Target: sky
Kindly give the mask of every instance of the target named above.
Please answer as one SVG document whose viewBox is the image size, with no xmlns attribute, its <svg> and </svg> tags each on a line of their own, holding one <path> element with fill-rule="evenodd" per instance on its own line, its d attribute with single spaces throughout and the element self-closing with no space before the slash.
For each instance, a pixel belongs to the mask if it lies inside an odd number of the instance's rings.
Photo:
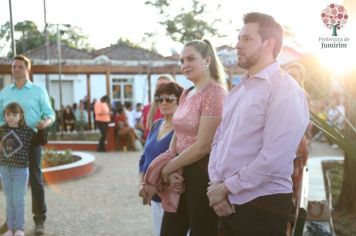
<svg viewBox="0 0 356 236">
<path fill-rule="evenodd" d="M 356 0 L 271 0 L 267 1 L 263 0 L 202 0 L 208 7 L 207 19 L 221 18 L 223 22 L 218 25 L 220 33 L 227 36 L 219 38 L 209 38 L 215 46 L 227 45 L 234 46 L 237 40 L 238 33 L 237 29 L 242 27 L 242 14 L 253 11 L 260 11 L 271 15 L 283 25 L 289 27 L 296 36 L 297 45 L 287 41 L 286 43 L 296 47 L 299 51 L 319 54 L 320 58 L 347 57 L 352 55 L 351 51 L 355 52 L 356 34 L 350 29 L 355 29 L 356 5 Z M 153 32 L 157 34 L 155 38 L 157 51 L 165 56 L 171 54 L 171 47 L 180 52 L 182 46 L 179 42 L 174 42 L 166 36 L 163 27 L 157 22 L 161 19 L 155 8 L 144 4 L 145 0 L 46 0 L 48 23 L 71 24 L 71 25 L 81 27 L 83 32 L 89 36 L 89 43 L 97 49 L 109 46 L 117 42 L 118 38 L 126 38 L 145 47 L 149 47 L 149 43 L 142 40 L 145 32 Z M 345 50 L 340 50 L 336 53 L 329 50 L 320 50 L 319 37 L 326 37 L 331 36 L 331 31 L 324 26 L 320 16 L 323 9 L 330 3 L 334 3 L 344 5 L 350 17 L 344 28 L 339 31 L 339 35 L 350 38 L 349 48 Z M 44 24 L 44 13 L 43 0 L 12 0 L 12 7 L 14 24 L 26 20 L 32 20 L 43 30 Z M 9 20 L 9 0 L 0 0 L 0 26 Z M 173 0 L 175 4 L 170 7 L 172 15 L 181 7 L 190 7 L 191 0 Z M 221 7 L 219 11 L 215 8 L 219 3 Z M 0 56 L 7 54 L 3 49 Z M 330 58 L 330 64 L 334 63 Z"/>
</svg>

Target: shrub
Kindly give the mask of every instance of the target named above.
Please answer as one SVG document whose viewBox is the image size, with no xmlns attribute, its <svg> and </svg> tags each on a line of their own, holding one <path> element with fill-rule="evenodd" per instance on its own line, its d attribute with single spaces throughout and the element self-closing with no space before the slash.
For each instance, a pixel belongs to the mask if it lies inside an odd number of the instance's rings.
<svg viewBox="0 0 356 236">
<path fill-rule="evenodd" d="M 80 160 L 80 157 L 76 156 L 73 156 L 71 150 L 66 150 L 63 152 L 58 152 L 57 150 L 53 149 L 46 149 L 43 154 L 42 157 L 42 167 L 47 168 L 45 167 L 50 167 L 67 164 Z"/>
</svg>

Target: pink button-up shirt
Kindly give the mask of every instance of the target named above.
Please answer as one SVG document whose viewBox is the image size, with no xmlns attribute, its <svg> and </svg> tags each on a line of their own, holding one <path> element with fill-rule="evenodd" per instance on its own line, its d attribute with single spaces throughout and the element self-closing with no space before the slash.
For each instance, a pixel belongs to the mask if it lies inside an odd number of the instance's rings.
<svg viewBox="0 0 356 236">
<path fill-rule="evenodd" d="M 297 147 L 309 123 L 309 112 L 306 98 L 304 92 L 292 78 L 280 68 L 279 62 L 275 62 L 248 79 L 248 73 L 244 75 L 240 84 L 233 88 L 224 101 L 222 122 L 219 127 L 213 141 L 209 164 L 209 174 L 211 182 L 224 182 L 230 193 L 228 197 L 232 204 L 243 204 L 261 196 L 280 193 L 292 193 L 292 183 L 291 176 L 293 172 L 293 162 Z"/>
</svg>

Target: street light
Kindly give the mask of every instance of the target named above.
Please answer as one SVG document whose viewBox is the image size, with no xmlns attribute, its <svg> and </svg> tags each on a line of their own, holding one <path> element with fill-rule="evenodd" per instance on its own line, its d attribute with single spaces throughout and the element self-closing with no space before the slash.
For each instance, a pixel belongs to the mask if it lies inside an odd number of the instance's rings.
<svg viewBox="0 0 356 236">
<path fill-rule="evenodd" d="M 14 27 L 12 13 L 12 4 L 11 0 L 9 0 L 9 6 L 10 20 L 11 36 L 11 40 L 12 48 L 13 56 L 16 56 L 16 46 L 14 36 Z"/>
<path fill-rule="evenodd" d="M 62 113 L 61 125 L 62 127 L 61 131 L 61 135 L 63 135 L 64 124 L 63 115 L 64 110 L 62 110 L 62 87 L 61 78 L 62 72 L 61 55 L 61 39 L 60 35 L 59 24 L 57 24 L 57 41 L 58 59 L 58 67 L 59 71 L 58 75 L 59 83 L 59 92 L 60 106 L 60 110 Z"/>
<path fill-rule="evenodd" d="M 63 112 L 62 109 L 63 105 L 62 98 L 62 82 L 61 78 L 62 74 L 62 67 L 61 44 L 61 34 L 65 33 L 64 32 L 64 31 L 60 29 L 60 26 L 70 27 L 70 25 L 68 24 L 47 24 L 50 25 L 55 25 L 57 29 L 57 42 L 58 60 L 58 75 L 59 89 L 59 93 L 60 111 Z M 61 135 L 63 135 L 64 124 L 63 117 L 61 120 L 61 127 L 62 127 L 61 131 Z"/>
<path fill-rule="evenodd" d="M 48 28 L 47 20 L 46 5 L 46 0 L 43 0 L 44 12 L 44 19 L 45 27 L 44 31 L 45 41 L 45 51 L 46 49 L 45 57 L 46 63 L 48 66 L 49 54 L 49 45 Z M 48 93 L 49 94 L 50 94 L 49 87 L 49 77 L 47 73 L 46 72 L 45 79 L 46 89 Z"/>
</svg>

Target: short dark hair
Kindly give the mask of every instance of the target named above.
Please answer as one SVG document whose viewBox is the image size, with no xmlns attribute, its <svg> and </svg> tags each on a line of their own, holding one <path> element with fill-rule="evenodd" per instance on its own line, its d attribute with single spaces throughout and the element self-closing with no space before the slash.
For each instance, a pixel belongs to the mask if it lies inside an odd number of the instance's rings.
<svg viewBox="0 0 356 236">
<path fill-rule="evenodd" d="M 24 62 L 26 66 L 27 69 L 31 69 L 31 62 L 29 58 L 24 55 L 17 55 L 13 57 L 12 62 L 14 62 L 16 60 L 20 60 Z"/>
<path fill-rule="evenodd" d="M 131 109 L 132 107 L 132 103 L 127 101 L 125 102 L 124 103 L 124 107 L 127 109 Z"/>
<path fill-rule="evenodd" d="M 102 103 L 107 102 L 109 102 L 109 98 L 108 95 L 105 95 L 101 97 L 100 100 Z"/>
<path fill-rule="evenodd" d="M 24 114 L 24 112 L 22 108 L 18 103 L 14 102 L 11 103 L 9 103 L 4 109 L 4 118 L 5 118 L 5 114 L 6 112 L 11 113 L 16 113 L 20 114 L 20 118 L 18 126 L 23 127 L 26 125 Z M 7 121 L 5 119 L 3 120 Z"/>
<path fill-rule="evenodd" d="M 282 47 L 283 41 L 283 30 L 280 24 L 277 22 L 275 20 L 272 16 L 262 13 L 256 12 L 252 12 L 244 15 L 243 20 L 244 24 L 251 23 L 257 23 L 259 24 L 259 28 L 258 32 L 261 37 L 263 41 L 269 38 L 273 38 L 276 40 L 276 44 L 273 50 L 273 56 L 275 59 L 278 55 Z"/>
<path fill-rule="evenodd" d="M 158 87 L 155 92 L 154 97 L 159 96 L 163 94 L 172 95 L 172 94 L 176 96 L 177 98 L 177 103 L 184 89 L 178 84 L 174 82 L 170 82 L 170 83 L 163 84 Z"/>
</svg>

